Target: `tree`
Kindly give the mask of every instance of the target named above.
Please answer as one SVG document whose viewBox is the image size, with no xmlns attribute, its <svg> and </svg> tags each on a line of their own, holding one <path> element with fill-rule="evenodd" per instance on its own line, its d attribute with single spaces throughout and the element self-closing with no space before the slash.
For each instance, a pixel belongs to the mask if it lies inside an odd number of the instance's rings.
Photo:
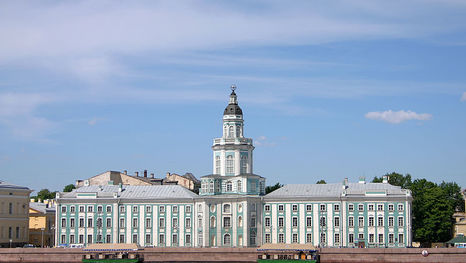
<svg viewBox="0 0 466 263">
<path fill-rule="evenodd" d="M 317 181 L 316 184 L 327 184 L 325 180 L 321 179 L 322 180 Z"/>
<path fill-rule="evenodd" d="M 394 172 L 391 173 L 383 175 L 388 176 L 389 180 L 388 179 L 389 184 L 402 187 L 404 189 L 409 189 L 412 183 L 412 179 L 410 174 L 406 174 L 406 177 L 401 174 Z M 383 177 L 384 176 L 378 177 L 377 176 L 371 181 L 374 183 L 382 183 L 383 181 Z"/>
<path fill-rule="evenodd" d="M 70 192 L 74 189 L 76 189 L 75 185 L 73 184 L 68 184 L 70 185 L 66 185 L 63 190 L 63 192 Z"/>
<path fill-rule="evenodd" d="M 284 184 L 280 184 L 278 181 L 275 185 L 271 186 L 267 186 L 265 189 L 265 193 L 267 194 L 272 192 L 284 186 L 282 185 Z"/>
<path fill-rule="evenodd" d="M 56 192 L 51 192 L 47 189 L 43 189 L 39 191 L 37 195 L 37 199 L 45 200 L 48 199 L 54 199 L 56 194 Z"/>
</svg>

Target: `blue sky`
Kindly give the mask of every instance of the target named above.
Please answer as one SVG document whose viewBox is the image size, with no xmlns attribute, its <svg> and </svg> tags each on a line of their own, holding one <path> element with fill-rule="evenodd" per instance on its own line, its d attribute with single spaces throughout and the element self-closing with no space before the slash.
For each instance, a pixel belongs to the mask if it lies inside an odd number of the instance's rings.
<svg viewBox="0 0 466 263">
<path fill-rule="evenodd" d="M 221 136 L 221 118 L 228 99 L 230 85 L 235 83 L 246 123 L 245 135 L 255 140 L 255 173 L 267 177 L 268 183 L 314 183 L 321 178 L 329 182 L 339 182 L 346 177 L 355 182 L 361 175 L 369 179 L 394 171 L 438 182 L 452 180 L 466 188 L 466 2 L 453 0 L 427 0 L 423 1 L 293 1 L 175 1 L 0 1 L 0 138 L 0 179 L 35 189 L 61 190 L 65 185 L 107 170 L 150 171 L 161 177 L 167 172 L 183 173 L 191 172 L 198 177 L 211 173 L 211 144 L 213 138 Z"/>
</svg>

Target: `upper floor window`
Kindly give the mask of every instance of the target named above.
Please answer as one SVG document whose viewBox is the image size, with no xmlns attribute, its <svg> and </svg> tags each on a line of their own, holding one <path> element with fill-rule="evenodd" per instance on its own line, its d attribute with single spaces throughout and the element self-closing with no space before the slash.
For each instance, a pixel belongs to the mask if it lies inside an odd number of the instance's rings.
<svg viewBox="0 0 466 263">
<path fill-rule="evenodd" d="M 404 209 L 404 208 L 403 204 L 398 204 L 398 211 L 403 211 Z"/>
<path fill-rule="evenodd" d="M 98 206 L 97 209 L 97 210 L 98 213 L 102 213 L 103 211 L 103 207 L 102 206 Z"/>
<path fill-rule="evenodd" d="M 113 208 L 109 205 L 107 206 L 106 207 L 106 211 L 107 213 L 111 213 L 112 209 Z"/>
<path fill-rule="evenodd" d="M 278 205 L 278 210 L 279 212 L 283 212 L 284 210 L 284 205 Z"/>
<path fill-rule="evenodd" d="M 62 206 L 61 209 L 62 213 L 66 213 L 66 209 L 67 211 L 66 206 Z M 12 205 L 10 202 L 10 207 L 12 207 Z M 13 209 L 9 209 L 11 210 Z M 11 215 L 11 211 L 10 212 Z"/>
<path fill-rule="evenodd" d="M 178 206 L 173 206 L 172 209 L 173 209 L 173 213 L 178 213 Z"/>
<path fill-rule="evenodd" d="M 75 206 L 70 206 L 70 211 L 71 213 L 75 213 Z"/>
<path fill-rule="evenodd" d="M 138 213 L 138 206 L 133 206 L 132 208 L 132 212 L 136 213 L 137 211 Z"/>
<path fill-rule="evenodd" d="M 242 192 L 242 184 L 241 180 L 238 180 L 237 183 L 237 192 Z"/>
<path fill-rule="evenodd" d="M 359 204 L 358 207 L 358 211 L 363 211 L 364 209 L 364 205 L 363 204 Z"/>
<path fill-rule="evenodd" d="M 226 161 L 226 173 L 229 174 L 233 174 L 234 172 L 234 157 L 232 155 L 228 155 L 230 156 L 227 156 Z"/>
<path fill-rule="evenodd" d="M 320 207 L 320 211 L 326 211 L 326 205 L 325 204 L 321 204 Z"/>
<path fill-rule="evenodd" d="M 306 205 L 306 211 L 309 211 L 307 212 L 312 211 L 312 205 Z"/>
<path fill-rule="evenodd" d="M 226 213 L 231 213 L 231 205 L 229 204 L 224 204 L 223 208 L 223 212 Z"/>
<path fill-rule="evenodd" d="M 248 157 L 246 155 L 242 155 L 241 158 L 241 173 L 247 173 L 248 163 Z"/>
<path fill-rule="evenodd" d="M 123 205 L 119 207 L 120 213 L 124 213 L 125 211 L 125 205 L 124 207 Z"/>
<path fill-rule="evenodd" d="M 270 211 L 270 205 L 265 205 L 264 208 L 265 211 Z"/>
<path fill-rule="evenodd" d="M 229 126 L 228 131 L 228 136 L 229 138 L 233 138 L 234 136 L 234 127 L 233 126 Z"/>
<path fill-rule="evenodd" d="M 215 159 L 216 174 L 220 174 L 221 172 L 221 163 L 220 156 L 216 156 Z"/>
<path fill-rule="evenodd" d="M 354 205 L 353 204 L 349 204 L 348 206 L 348 210 L 350 211 L 354 211 Z"/>
<path fill-rule="evenodd" d="M 393 204 L 389 204 L 388 206 L 388 210 L 390 211 L 394 211 L 394 205 Z"/>
<path fill-rule="evenodd" d="M 159 212 L 162 213 L 166 212 L 165 211 L 165 206 L 160 206 L 159 208 Z"/>
<path fill-rule="evenodd" d="M 298 205 L 294 204 L 293 206 L 292 204 L 292 210 L 293 212 L 297 212 L 298 210 Z"/>
<path fill-rule="evenodd" d="M 368 208 L 369 211 L 373 211 L 374 209 L 374 205 L 373 204 L 369 204 L 368 207 Z"/>
<path fill-rule="evenodd" d="M 80 213 L 85 212 L 85 210 L 84 206 L 79 206 L 79 212 L 82 212 Z"/>
<path fill-rule="evenodd" d="M 383 211 L 383 204 L 378 204 L 377 207 L 378 212 L 379 211 Z"/>
<path fill-rule="evenodd" d="M 146 206 L 146 213 L 151 213 L 152 207 L 150 206 Z"/>
<path fill-rule="evenodd" d="M 87 209 L 88 212 L 93 212 L 93 206 L 88 206 Z"/>
<path fill-rule="evenodd" d="M 334 204 L 334 211 L 340 211 L 340 205 L 338 204 Z"/>
<path fill-rule="evenodd" d="M 232 192 L 233 188 L 232 187 L 232 181 L 231 183 L 230 181 L 226 183 L 226 191 L 228 192 Z"/>
<path fill-rule="evenodd" d="M 186 213 L 191 213 L 191 207 L 192 206 L 188 205 L 185 207 Z"/>
</svg>

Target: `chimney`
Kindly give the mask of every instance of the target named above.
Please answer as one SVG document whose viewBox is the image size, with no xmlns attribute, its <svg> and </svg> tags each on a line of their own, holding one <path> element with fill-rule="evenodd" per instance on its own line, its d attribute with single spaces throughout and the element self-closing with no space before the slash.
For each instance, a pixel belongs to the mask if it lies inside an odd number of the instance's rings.
<svg viewBox="0 0 466 263">
<path fill-rule="evenodd" d="M 127 170 L 124 170 L 123 173 L 125 175 L 127 175 Z"/>
<path fill-rule="evenodd" d="M 154 178 L 154 176 L 155 178 L 154 173 L 152 173 L 150 174 L 151 178 Z"/>
<path fill-rule="evenodd" d="M 383 183 L 386 184 L 387 184 L 389 179 L 387 175 L 384 175 L 383 178 Z"/>
<path fill-rule="evenodd" d="M 170 176 L 170 172 L 167 172 L 166 177 L 168 178 Z"/>
<path fill-rule="evenodd" d="M 359 178 L 359 183 L 361 184 L 365 184 L 365 178 L 366 177 L 362 176 L 360 177 Z"/>
<path fill-rule="evenodd" d="M 135 175 L 137 178 L 139 173 L 137 171 L 136 170 Z"/>
<path fill-rule="evenodd" d="M 147 170 L 144 170 L 144 177 L 147 178 Z"/>
<path fill-rule="evenodd" d="M 348 178 L 344 178 L 342 188 L 345 189 L 348 187 Z"/>
</svg>

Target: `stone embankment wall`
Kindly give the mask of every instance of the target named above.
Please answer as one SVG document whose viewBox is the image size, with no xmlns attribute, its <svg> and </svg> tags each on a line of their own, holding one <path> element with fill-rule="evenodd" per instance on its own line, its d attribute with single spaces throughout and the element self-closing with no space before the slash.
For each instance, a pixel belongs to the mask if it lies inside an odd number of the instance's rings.
<svg viewBox="0 0 466 263">
<path fill-rule="evenodd" d="M 376 263 L 380 262 L 389 263 L 436 263 L 440 262 L 445 263 L 466 263 L 466 249 L 462 248 L 385 248 L 357 248 L 353 249 L 347 248 L 322 248 L 320 251 L 320 261 L 323 263 Z M 423 250 L 427 251 L 427 255 L 423 257 L 422 252 Z"/>
</svg>

